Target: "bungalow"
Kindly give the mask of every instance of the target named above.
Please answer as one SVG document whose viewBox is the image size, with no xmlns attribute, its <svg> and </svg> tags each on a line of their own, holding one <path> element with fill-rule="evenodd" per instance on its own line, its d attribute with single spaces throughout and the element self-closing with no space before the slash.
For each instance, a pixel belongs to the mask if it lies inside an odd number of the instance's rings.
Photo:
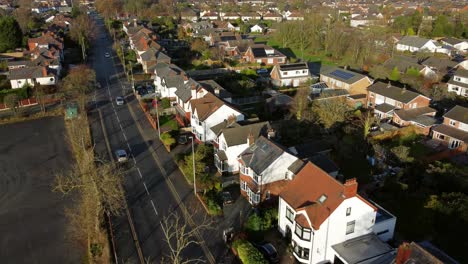
<svg viewBox="0 0 468 264">
<path fill-rule="evenodd" d="M 204 12 L 200 13 L 202 21 L 203 20 L 217 20 L 218 18 L 218 14 L 219 13 L 215 12 L 207 11 L 209 12 Z"/>
<path fill-rule="evenodd" d="M 309 161 L 279 194 L 278 221 L 278 228 L 282 235 L 290 240 L 293 248 L 293 254 L 298 262 L 311 264 L 332 262 L 337 263 L 367 263 L 385 255 L 393 253 L 393 248 L 383 242 L 392 239 L 396 222 L 396 218 L 378 205 L 365 199 L 357 194 L 358 184 L 355 179 L 349 179 L 343 184 L 339 182 L 315 165 Z"/>
<path fill-rule="evenodd" d="M 418 71 L 422 76 L 426 76 L 427 73 L 431 72 L 431 70 L 425 66 L 418 63 L 418 59 L 406 56 L 395 56 L 392 58 L 390 58 L 383 63 L 383 67 L 385 67 L 389 72 L 393 70 L 395 67 L 400 73 L 401 74 L 405 74 L 408 70 L 413 69 Z"/>
<path fill-rule="evenodd" d="M 433 56 L 431 56 L 425 60 L 420 63 L 422 65 L 426 67 L 427 71 L 426 76 L 433 74 L 437 75 L 441 78 L 452 74 L 458 63 L 449 59 L 445 58 L 441 58 Z"/>
<path fill-rule="evenodd" d="M 455 106 L 443 116 L 444 118 L 443 124 L 437 126 L 433 128 L 432 133 L 432 138 L 441 141 L 445 144 L 451 149 L 458 149 L 465 152 L 467 151 L 468 141 L 468 108 L 460 106 Z"/>
<path fill-rule="evenodd" d="M 248 139 L 249 147 L 240 154 L 238 158 L 240 173 L 240 183 L 241 193 L 252 205 L 256 205 L 266 200 L 276 198 L 282 189 L 286 186 L 287 182 L 293 178 L 296 172 L 294 166 L 296 162 L 302 162 L 298 158 L 291 154 L 281 146 L 274 142 L 262 136 L 255 140 L 252 134 Z"/>
<path fill-rule="evenodd" d="M 211 129 L 217 136 L 213 143 L 215 150 L 214 158 L 216 167 L 220 173 L 235 174 L 239 172 L 239 163 L 237 159 L 240 154 L 244 151 L 254 142 L 261 136 L 266 136 L 270 126 L 268 122 L 263 122 L 244 125 L 240 125 L 239 123 L 227 121 L 211 128 Z"/>
<path fill-rule="evenodd" d="M 241 14 L 241 19 L 242 21 L 259 20 L 261 19 L 261 17 L 258 13 L 254 12 L 250 13 L 245 13 Z"/>
<path fill-rule="evenodd" d="M 283 54 L 277 50 L 273 48 L 263 44 L 254 44 L 248 48 L 244 55 L 244 59 L 246 62 L 257 63 L 265 65 L 271 65 L 282 64 L 286 63 L 287 57 Z"/>
<path fill-rule="evenodd" d="M 437 47 L 433 40 L 417 37 L 419 36 L 405 36 L 397 43 L 396 48 L 399 51 L 405 51 L 416 52 L 423 51 L 436 52 Z"/>
<path fill-rule="evenodd" d="M 454 48 L 459 51 L 463 53 L 468 52 L 468 42 L 467 40 L 463 40 L 450 37 L 446 38 L 443 38 L 441 41 L 443 44 Z"/>
<path fill-rule="evenodd" d="M 447 84 L 448 93 L 449 92 L 453 92 L 460 96 L 468 97 L 468 70 L 467 70 L 460 68 L 455 71 L 453 78 L 452 76 Z"/>
<path fill-rule="evenodd" d="M 196 99 L 190 99 L 191 117 L 191 122 L 192 132 L 195 136 L 196 140 L 200 142 L 210 142 L 216 139 L 216 134 L 210 129 L 213 127 L 223 122 L 232 116 L 238 121 L 244 120 L 244 115 L 236 109 L 230 106 L 214 95 L 214 94 L 207 92 L 203 97 Z"/>
<path fill-rule="evenodd" d="M 311 79 L 309 69 L 307 63 L 294 63 L 288 64 L 275 65 L 272 70 L 271 73 L 272 84 L 277 87 L 288 86 L 297 87 Z"/>
<path fill-rule="evenodd" d="M 369 87 L 367 95 L 367 107 L 374 109 L 374 114 L 381 119 L 389 118 L 393 116 L 394 110 L 399 109 L 407 110 L 412 109 L 420 108 L 429 106 L 431 99 L 421 94 L 408 90 L 404 88 L 400 88 L 381 82 L 377 82 Z"/>
<path fill-rule="evenodd" d="M 303 15 L 299 13 L 294 11 L 295 12 L 290 12 L 288 16 L 285 17 L 286 20 L 291 21 L 296 21 L 300 20 L 300 21 L 304 20 L 304 16 Z"/>
<path fill-rule="evenodd" d="M 27 85 L 34 87 L 36 85 L 55 85 L 57 81 L 57 78 L 54 70 L 47 67 L 33 66 L 35 67 L 16 68 L 9 70 L 9 78 L 11 86 L 14 89 L 21 88 Z"/>
<path fill-rule="evenodd" d="M 355 72 L 340 68 L 336 67 L 322 67 L 320 74 L 320 81 L 326 84 L 328 88 L 335 89 L 346 89 L 351 95 L 358 94 L 366 94 L 368 88 L 373 82 L 373 80 L 366 76 Z"/>
<path fill-rule="evenodd" d="M 272 21 L 281 22 L 283 18 L 283 16 L 277 13 L 271 12 L 269 12 L 265 14 L 262 17 L 263 20 L 268 20 Z"/>
<path fill-rule="evenodd" d="M 429 135 L 431 128 L 435 125 L 437 121 L 434 117 L 437 111 L 429 106 L 421 107 L 411 109 L 398 109 L 394 110 L 393 119 L 392 117 L 392 122 L 402 127 L 413 125 L 418 128 L 421 134 Z"/>
<path fill-rule="evenodd" d="M 241 17 L 238 13 L 232 12 L 228 13 L 221 13 L 221 19 L 224 20 L 236 20 L 240 18 Z"/>
<path fill-rule="evenodd" d="M 264 33 L 266 29 L 266 27 L 261 24 L 257 24 L 251 27 L 250 28 L 250 32 L 255 33 Z"/>
<path fill-rule="evenodd" d="M 183 20 L 196 22 L 198 18 L 198 15 L 196 11 L 191 8 L 187 7 L 182 10 L 181 10 L 180 14 L 180 18 Z"/>
</svg>

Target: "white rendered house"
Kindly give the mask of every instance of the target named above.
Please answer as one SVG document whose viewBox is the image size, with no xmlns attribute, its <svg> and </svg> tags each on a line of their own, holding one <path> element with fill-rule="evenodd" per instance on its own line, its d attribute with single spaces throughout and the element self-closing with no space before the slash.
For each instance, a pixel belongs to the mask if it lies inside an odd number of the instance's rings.
<svg viewBox="0 0 468 264">
<path fill-rule="evenodd" d="M 428 39 L 421 38 L 416 36 L 405 36 L 397 43 L 396 48 L 399 51 L 407 51 L 414 52 L 423 51 L 436 52 L 437 48 L 437 46 L 432 40 Z"/>
<path fill-rule="evenodd" d="M 163 62 L 156 64 L 154 72 L 155 76 L 154 82 L 156 93 L 162 98 L 175 98 L 177 89 L 188 82 L 188 78 L 184 71 L 175 65 Z"/>
<path fill-rule="evenodd" d="M 367 238 L 380 249 L 373 252 L 368 252 L 360 256 L 353 256 L 356 258 L 371 259 L 379 256 L 382 252 L 389 253 L 393 250 L 380 240 L 387 241 L 393 237 L 396 218 L 386 211 L 357 194 L 357 183 L 355 179 L 347 180 L 345 184 L 340 183 L 309 161 L 304 167 L 282 191 L 279 196 L 278 228 L 282 235 L 290 238 L 293 246 L 293 254 L 300 263 L 323 263 L 329 261 L 337 263 L 358 263 L 355 258 L 353 262 L 341 249 L 345 243 Z M 370 246 L 364 242 L 361 247 Z M 362 250 L 355 250 L 355 254 Z"/>
<path fill-rule="evenodd" d="M 459 68 L 450 79 L 447 83 L 447 86 L 448 92 L 452 92 L 455 93 L 460 96 L 468 97 L 468 70 L 463 69 Z"/>
</svg>

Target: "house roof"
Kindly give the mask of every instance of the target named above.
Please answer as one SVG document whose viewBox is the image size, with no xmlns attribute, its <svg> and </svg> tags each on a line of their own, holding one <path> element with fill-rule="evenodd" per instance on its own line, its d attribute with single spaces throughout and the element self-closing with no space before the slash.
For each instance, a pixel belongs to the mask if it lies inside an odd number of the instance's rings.
<svg viewBox="0 0 468 264">
<path fill-rule="evenodd" d="M 424 46 L 424 45 L 431 40 L 423 38 L 416 36 L 405 36 L 397 43 L 399 44 L 414 47 L 420 48 Z"/>
<path fill-rule="evenodd" d="M 244 144 L 246 144 L 248 136 L 251 134 L 255 137 L 253 138 L 256 139 L 262 135 L 266 134 L 269 126 L 269 122 L 262 122 L 258 123 L 250 124 L 249 125 L 229 127 L 222 129 L 222 132 L 226 141 L 227 146 L 234 146 Z"/>
<path fill-rule="evenodd" d="M 447 84 L 451 84 L 461 87 L 468 88 L 468 83 L 461 82 L 457 81 L 454 80 L 454 76 L 452 76 L 447 83 Z"/>
<path fill-rule="evenodd" d="M 239 155 L 239 158 L 243 161 L 244 166 L 248 167 L 254 171 L 255 173 L 260 174 L 266 169 L 277 159 L 286 151 L 282 147 L 262 136 L 260 136 L 253 144 Z"/>
<path fill-rule="evenodd" d="M 437 119 L 431 116 L 424 115 L 420 115 L 410 120 L 411 121 L 418 124 L 426 127 L 435 125 L 436 123 L 437 125 Z"/>
<path fill-rule="evenodd" d="M 290 151 L 296 156 L 302 159 L 307 159 L 312 157 L 316 155 L 317 154 L 331 151 L 332 148 L 331 145 L 322 140 L 315 140 L 307 142 L 306 142 L 289 148 Z"/>
<path fill-rule="evenodd" d="M 376 106 L 375 106 L 374 110 L 384 113 L 388 113 L 395 109 L 395 106 L 384 103 Z"/>
<path fill-rule="evenodd" d="M 412 61 L 406 60 L 401 56 L 398 57 L 390 58 L 386 61 L 384 62 L 383 66 L 390 70 L 396 67 L 401 72 L 405 72 L 410 68 L 414 68 L 420 71 L 425 67 Z"/>
<path fill-rule="evenodd" d="M 468 108 L 457 105 L 457 106 L 454 107 L 443 116 L 454 120 L 459 121 L 463 123 L 468 124 Z"/>
<path fill-rule="evenodd" d="M 379 239 L 375 234 L 372 233 L 354 238 L 338 244 L 332 245 L 333 250 L 338 253 L 338 255 L 348 263 L 363 263 L 371 259 L 377 258 L 380 260 L 383 256 L 388 261 L 382 262 L 374 262 L 377 263 L 391 263 L 395 257 L 394 252 L 395 250 L 388 244 Z"/>
<path fill-rule="evenodd" d="M 197 89 L 201 86 L 196 81 L 191 78 L 190 78 L 187 83 L 183 84 L 179 86 L 176 86 L 177 90 L 176 89 L 175 95 L 185 102 L 187 102 L 191 97 L 192 96 L 191 91 L 193 89 Z"/>
<path fill-rule="evenodd" d="M 308 68 L 308 67 L 307 63 L 291 63 L 289 64 L 282 64 L 278 65 L 279 69 L 279 70 L 283 71 L 298 70 L 307 70 Z"/>
<path fill-rule="evenodd" d="M 446 37 L 448 38 L 444 38 L 441 40 L 452 45 L 455 45 L 466 41 L 464 40 L 463 40 L 451 37 Z"/>
<path fill-rule="evenodd" d="M 224 150 L 218 150 L 215 155 L 217 155 L 220 161 L 223 161 L 228 160 L 227 156 Z"/>
<path fill-rule="evenodd" d="M 399 109 L 394 112 L 401 120 L 408 121 L 412 121 L 418 117 L 424 115 L 430 114 L 434 114 L 438 111 L 428 106 L 424 106 L 426 107 L 422 107 L 411 109 L 406 109 L 408 110 L 403 109 Z"/>
<path fill-rule="evenodd" d="M 328 156 L 322 154 L 318 154 L 310 158 L 310 161 L 324 171 L 330 174 L 331 173 L 338 172 L 339 168 Z"/>
<path fill-rule="evenodd" d="M 208 91 L 214 94 L 218 97 L 223 99 L 232 97 L 232 94 L 216 82 L 217 81 L 211 80 L 206 80 L 202 81 L 199 81 L 199 84 Z M 218 93 L 220 94 L 216 94 L 216 91 L 220 92 Z"/>
<path fill-rule="evenodd" d="M 458 76 L 466 78 L 468 78 L 468 70 L 462 69 L 463 68 L 458 68 L 454 74 L 454 76 Z"/>
<path fill-rule="evenodd" d="M 381 82 L 378 82 L 373 84 L 368 88 L 369 91 L 395 100 L 404 103 L 408 103 L 410 102 L 419 96 L 424 96 L 420 94 L 412 91 L 400 88 Z"/>
<path fill-rule="evenodd" d="M 255 59 L 256 58 L 260 58 L 279 57 L 284 57 L 286 56 L 277 50 L 269 46 L 262 44 L 253 44 L 255 45 L 251 45 L 250 48 Z M 268 55 L 267 50 L 271 50 L 274 52 L 269 54 Z"/>
<path fill-rule="evenodd" d="M 9 78 L 13 80 L 24 79 L 28 79 L 52 76 L 50 71 L 45 67 L 37 66 L 33 67 L 30 67 L 14 69 L 11 69 L 10 72 Z"/>
<path fill-rule="evenodd" d="M 195 113 L 196 111 L 199 120 L 202 121 L 206 120 L 209 116 L 215 112 L 224 105 L 224 102 L 211 93 L 207 93 L 206 95 L 201 98 L 191 100 L 190 103 L 191 104 L 193 113 Z"/>
<path fill-rule="evenodd" d="M 432 56 L 422 62 L 421 64 L 432 68 L 436 68 L 438 70 L 442 72 L 447 72 L 455 67 L 459 63 L 450 60 L 448 59 L 440 58 Z"/>
<path fill-rule="evenodd" d="M 303 160 L 299 159 L 298 159 L 288 167 L 288 170 L 294 174 L 296 174 L 305 166 L 307 162 Z"/>
<path fill-rule="evenodd" d="M 310 225 L 307 220 L 306 216 L 303 214 L 296 214 L 295 221 L 297 223 L 303 227 L 308 228 L 310 228 Z"/>
<path fill-rule="evenodd" d="M 35 43 L 39 45 L 53 45 L 57 47 L 58 49 L 62 50 L 63 48 L 63 41 L 54 36 L 53 36 L 49 33 L 50 34 L 45 34 L 39 37 L 35 38 L 30 38 L 28 39 L 28 43 Z"/>
<path fill-rule="evenodd" d="M 437 132 L 456 139 L 461 140 L 465 142 L 468 142 L 468 132 L 464 131 L 448 125 L 444 124 L 441 124 L 433 128 L 433 131 Z"/>
<path fill-rule="evenodd" d="M 325 67 L 321 67 L 320 74 L 328 77 L 334 79 L 350 84 L 352 84 L 364 78 L 368 78 L 367 76 L 351 71 L 340 68 L 338 67 L 329 66 Z"/>
<path fill-rule="evenodd" d="M 345 188 L 346 187 L 317 166 L 310 162 L 308 162 L 304 167 L 284 189 L 279 196 L 297 211 L 305 211 L 315 230 L 319 229 L 321 225 L 335 210 L 345 199 L 350 198 L 344 195 Z M 375 210 L 377 210 L 377 208 L 361 198 L 360 196 L 356 195 L 359 199 L 361 199 L 367 204 Z M 318 199 L 325 195 L 326 199 L 321 203 Z"/>
</svg>

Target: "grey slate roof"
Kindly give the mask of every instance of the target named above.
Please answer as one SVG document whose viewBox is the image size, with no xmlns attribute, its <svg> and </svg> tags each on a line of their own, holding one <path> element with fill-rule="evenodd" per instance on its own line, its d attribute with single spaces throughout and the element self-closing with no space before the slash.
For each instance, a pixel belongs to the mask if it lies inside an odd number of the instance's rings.
<svg viewBox="0 0 468 264">
<path fill-rule="evenodd" d="M 428 127 L 426 126 L 431 126 L 436 124 L 438 120 L 431 116 L 421 115 L 422 116 L 418 116 L 410 120 L 416 123 Z"/>
<path fill-rule="evenodd" d="M 374 258 L 381 258 L 386 255 L 392 256 L 394 258 L 393 252 L 395 251 L 390 245 L 380 240 L 374 233 L 369 234 L 357 237 L 338 244 L 332 245 L 332 247 L 339 255 L 342 258 L 348 263 L 372 263 L 367 261 Z M 383 262 L 383 263 L 391 263 L 391 261 Z M 371 262 L 374 263 L 382 263 L 382 262 Z"/>
<path fill-rule="evenodd" d="M 362 79 L 367 77 L 367 76 L 355 72 L 332 66 L 325 66 L 324 64 L 320 70 L 320 74 L 328 77 L 334 79 L 350 84 L 352 84 Z M 346 80 L 330 74 L 337 70 L 347 73 L 347 74 L 351 74 L 354 76 Z"/>
<path fill-rule="evenodd" d="M 269 126 L 269 122 L 259 122 L 261 123 L 256 123 L 243 126 L 238 126 L 226 128 L 223 129 L 222 132 L 225 138 L 227 146 L 234 146 L 238 145 L 245 144 L 250 133 L 254 136 L 255 140 L 262 135 L 265 135 Z"/>
<path fill-rule="evenodd" d="M 447 118 L 448 118 L 468 124 L 468 108 L 460 106 L 458 106 L 458 105 L 454 107 L 443 116 Z"/>
<path fill-rule="evenodd" d="M 455 67 L 458 63 L 450 60 L 448 59 L 444 59 L 432 56 L 428 58 L 420 64 L 433 68 L 437 68 L 436 69 L 442 72 L 447 72 Z"/>
<path fill-rule="evenodd" d="M 393 86 L 386 84 L 382 82 L 378 82 L 371 85 L 368 89 L 369 91 L 395 100 L 404 103 L 408 103 L 416 98 L 421 95 L 422 96 L 421 94 Z"/>
<path fill-rule="evenodd" d="M 10 72 L 9 79 L 15 80 L 22 79 L 28 79 L 44 77 L 42 72 L 43 68 L 44 67 L 26 67 L 28 68 L 11 69 Z"/>
<path fill-rule="evenodd" d="M 328 156 L 322 154 L 318 154 L 310 158 L 310 161 L 316 165 L 324 171 L 328 173 L 328 174 L 336 172 L 340 169 L 339 168 Z"/>
<path fill-rule="evenodd" d="M 445 124 L 441 124 L 433 128 L 433 131 L 449 136 L 456 139 L 461 140 L 465 142 L 468 142 L 468 132 L 461 130 L 451 126 Z"/>
<path fill-rule="evenodd" d="M 448 38 L 441 39 L 445 42 L 453 46 L 454 45 L 464 42 L 466 40 L 463 40 L 451 37 L 446 37 Z"/>
<path fill-rule="evenodd" d="M 176 93 L 175 91 L 176 96 L 183 100 L 185 102 L 187 102 L 191 97 L 191 90 L 193 85 L 195 88 L 196 89 L 201 86 L 196 82 L 196 81 L 190 78 L 187 83 L 184 84 L 178 87 L 177 88 Z"/>
<path fill-rule="evenodd" d="M 458 76 L 466 78 L 468 78 L 468 70 L 462 69 L 463 68 L 458 68 L 454 74 L 454 76 Z"/>
<path fill-rule="evenodd" d="M 426 107 L 422 107 L 411 109 L 406 110 L 402 109 L 395 110 L 395 114 L 399 116 L 400 118 L 401 119 L 407 121 L 412 121 L 418 117 L 432 113 L 434 113 L 435 114 L 437 110 L 427 106 Z"/>
<path fill-rule="evenodd" d="M 404 36 L 398 43 L 398 44 L 410 46 L 419 48 L 423 47 L 426 43 L 430 41 L 429 39 L 421 38 L 417 36 Z"/>
<path fill-rule="evenodd" d="M 260 136 L 253 145 L 252 145 L 239 155 L 245 166 L 253 170 L 256 174 L 260 174 L 266 169 L 277 159 L 285 152 L 284 149 L 275 143 L 262 136 Z"/>
<path fill-rule="evenodd" d="M 300 159 L 298 159 L 288 167 L 288 170 L 294 174 L 297 174 L 307 163 L 307 162 Z"/>
<path fill-rule="evenodd" d="M 396 55 L 394 58 L 391 58 L 384 62 L 383 66 L 388 69 L 391 70 L 396 67 L 397 67 L 400 72 L 405 72 L 410 68 L 414 68 L 420 71 L 425 67 L 421 65 L 406 59 L 402 56 L 397 57 Z"/>
<path fill-rule="evenodd" d="M 214 94 L 218 97 L 223 99 L 232 97 L 232 94 L 216 82 L 213 80 L 205 80 L 203 81 L 199 81 L 199 84 L 205 88 L 208 91 Z M 216 89 L 220 90 L 219 91 L 219 94 L 216 94 Z"/>
<path fill-rule="evenodd" d="M 226 128 L 233 128 L 241 126 L 240 124 L 236 122 L 230 124 L 229 125 L 227 120 L 224 120 L 224 121 L 210 128 L 214 134 L 218 136 L 220 132 L 221 132 Z"/>
<path fill-rule="evenodd" d="M 218 150 L 216 154 L 221 162 L 222 161 L 228 160 L 227 156 L 225 152 L 226 151 L 220 150 Z"/>
</svg>

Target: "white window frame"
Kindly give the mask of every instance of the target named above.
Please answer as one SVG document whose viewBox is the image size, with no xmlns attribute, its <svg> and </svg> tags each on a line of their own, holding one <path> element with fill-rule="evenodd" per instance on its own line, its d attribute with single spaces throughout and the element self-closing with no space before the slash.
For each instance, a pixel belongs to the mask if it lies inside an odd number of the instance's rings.
<svg viewBox="0 0 468 264">
<path fill-rule="evenodd" d="M 355 220 L 349 222 L 347 222 L 346 227 L 346 235 L 348 235 L 354 233 L 355 229 Z"/>
</svg>

